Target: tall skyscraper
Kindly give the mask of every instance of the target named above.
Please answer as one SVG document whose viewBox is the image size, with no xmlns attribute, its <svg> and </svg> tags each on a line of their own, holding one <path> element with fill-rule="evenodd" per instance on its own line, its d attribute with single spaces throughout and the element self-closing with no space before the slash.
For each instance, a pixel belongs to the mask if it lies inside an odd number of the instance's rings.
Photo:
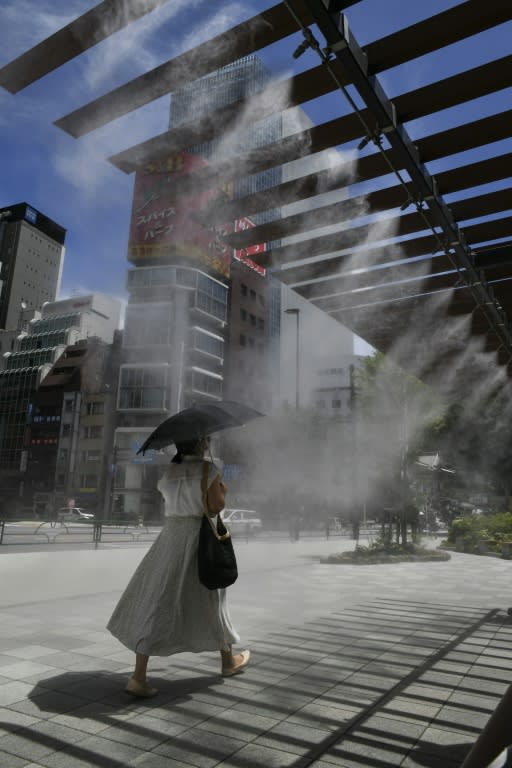
<svg viewBox="0 0 512 768">
<path fill-rule="evenodd" d="M 279 337 L 280 291 L 269 271 L 258 267 L 251 259 L 253 249 L 231 252 L 231 267 L 229 277 L 229 307 L 226 342 L 224 397 L 235 399 L 267 412 L 271 409 L 278 388 L 279 354 L 277 341 Z M 243 99 L 247 99 L 262 91 L 271 82 L 271 74 L 257 56 L 252 55 L 243 58 L 177 91 L 171 98 L 170 126 L 174 127 L 197 120 L 212 111 Z M 282 115 L 273 115 L 267 118 L 240 126 L 240 130 L 233 129 L 236 136 L 237 151 L 243 152 L 278 141 L 282 137 L 283 123 Z M 278 185 L 282 179 L 282 168 L 275 167 L 235 180 L 232 192 L 233 198 L 242 198 Z M 231 142 L 222 139 L 195 146 L 191 150 L 210 162 L 225 158 Z M 274 220 L 280 216 L 280 210 L 270 209 L 227 223 L 236 231 Z M 261 244 L 262 249 L 279 243 Z"/>
<path fill-rule="evenodd" d="M 131 513 L 154 518 L 161 501 L 155 489 L 159 472 L 158 463 L 167 460 L 158 456 L 136 457 L 136 451 L 147 435 L 165 416 L 202 399 L 217 400 L 226 394 L 226 370 L 235 370 L 226 358 L 227 327 L 230 321 L 229 290 L 235 280 L 244 281 L 243 272 L 246 266 L 231 273 L 232 250 L 223 243 L 218 231 L 209 231 L 193 218 L 194 213 L 220 194 L 220 190 L 208 189 L 187 198 L 177 197 L 175 191 L 181 177 L 214 161 L 220 149 L 218 142 L 211 142 L 170 157 L 136 175 L 128 255 L 132 266 L 129 270 L 127 286 L 129 292 L 118 393 L 114 490 L 118 514 Z M 197 119 L 211 110 L 262 90 L 270 77 L 257 57 L 247 57 L 172 94 L 170 128 Z M 248 148 L 275 141 L 280 136 L 280 117 L 254 124 L 239 139 Z M 279 182 L 279 171 L 272 170 L 237 182 L 231 194 L 242 196 Z M 254 311 L 246 315 L 249 324 L 254 316 L 254 356 L 267 331 L 267 300 Z M 260 296 L 265 293 L 265 279 L 254 273 L 261 281 Z M 240 330 L 236 335 L 239 342 L 243 334 Z"/>
<path fill-rule="evenodd" d="M 172 96 L 170 114 L 170 129 L 185 123 L 190 123 L 203 117 L 208 113 L 237 101 L 248 98 L 263 90 L 270 83 L 271 75 L 258 57 L 250 55 L 228 65 L 211 74 L 191 83 L 175 92 Z M 240 126 L 238 131 L 234 125 L 238 152 L 248 151 L 275 142 L 282 137 L 282 116 L 273 115 L 264 119 Z M 258 173 L 237 179 L 234 185 L 233 193 L 235 198 L 243 197 L 277 185 L 281 180 L 281 167 L 275 167 Z M 201 156 L 208 161 L 213 161 L 226 156 L 225 140 L 217 140 L 192 147 L 190 151 Z M 263 223 L 279 216 L 279 211 L 266 211 L 253 217 L 254 223 Z"/>
<path fill-rule="evenodd" d="M 54 301 L 59 291 L 64 257 L 65 229 L 26 203 L 21 203 L 0 209 L 0 329 L 13 330 L 19 327 L 21 311 L 28 309 L 40 310 L 45 302 Z"/>
</svg>

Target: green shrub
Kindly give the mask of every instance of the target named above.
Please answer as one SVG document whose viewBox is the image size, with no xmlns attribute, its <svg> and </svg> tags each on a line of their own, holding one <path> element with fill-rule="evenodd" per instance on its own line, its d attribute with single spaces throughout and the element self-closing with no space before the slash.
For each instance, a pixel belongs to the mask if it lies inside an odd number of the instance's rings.
<svg viewBox="0 0 512 768">
<path fill-rule="evenodd" d="M 501 551 L 501 543 L 505 540 L 512 540 L 512 513 L 506 512 L 488 516 L 484 515 L 455 519 L 452 523 L 449 532 L 447 541 L 451 546 L 455 545 L 458 538 L 462 537 L 464 545 L 464 551 L 469 552 L 477 552 L 479 541 L 491 539 L 497 542 L 494 546 L 489 546 L 489 550 Z"/>
<path fill-rule="evenodd" d="M 481 517 L 472 516 L 471 517 L 459 518 L 453 520 L 448 533 L 448 542 L 454 545 L 458 537 L 472 538 L 479 533 L 482 528 Z"/>
<path fill-rule="evenodd" d="M 369 556 L 385 554 L 390 555 L 397 554 L 414 554 L 422 548 L 411 542 L 404 544 L 394 542 L 387 539 L 378 539 L 367 546 L 358 545 L 355 550 L 355 556 L 367 558 Z"/>
</svg>

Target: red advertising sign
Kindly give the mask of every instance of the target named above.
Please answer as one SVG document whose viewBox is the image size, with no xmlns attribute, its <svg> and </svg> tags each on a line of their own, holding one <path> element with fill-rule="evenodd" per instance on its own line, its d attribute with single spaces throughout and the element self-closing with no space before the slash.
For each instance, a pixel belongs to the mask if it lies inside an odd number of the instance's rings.
<svg viewBox="0 0 512 768">
<path fill-rule="evenodd" d="M 265 268 L 253 261 L 250 257 L 262 253 L 266 250 L 266 243 L 261 244 L 252 245 L 242 249 L 235 249 L 234 254 L 233 253 L 235 259 L 241 262 L 261 275 L 265 276 L 266 272 Z M 247 217 L 235 221 L 235 232 L 243 231 L 254 227 L 256 225 Z"/>
<path fill-rule="evenodd" d="M 150 259 L 160 258 L 169 261 L 172 257 L 200 262 L 224 276 L 229 276 L 231 250 L 221 239 L 222 235 L 229 234 L 230 229 L 227 225 L 221 229 L 204 227 L 193 215 L 226 193 L 211 188 L 187 197 L 179 196 L 179 180 L 191 172 L 208 165 L 204 159 L 196 155 L 180 152 L 148 167 L 145 171 L 136 173 L 133 199 L 128 254 L 128 259 L 134 263 Z"/>
</svg>

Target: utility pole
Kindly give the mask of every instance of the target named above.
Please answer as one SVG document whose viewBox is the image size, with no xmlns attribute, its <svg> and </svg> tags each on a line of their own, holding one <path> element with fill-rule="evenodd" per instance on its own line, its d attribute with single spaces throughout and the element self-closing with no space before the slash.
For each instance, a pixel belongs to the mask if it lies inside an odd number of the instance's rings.
<svg viewBox="0 0 512 768">
<path fill-rule="evenodd" d="M 285 313 L 291 315 L 295 315 L 296 319 L 296 410 L 299 411 L 299 402 L 300 398 L 299 394 L 300 382 L 300 372 L 299 355 L 300 351 L 299 340 L 299 324 L 300 308 L 290 308 L 285 310 Z"/>
<path fill-rule="evenodd" d="M 402 545 L 407 545 L 407 501 L 408 495 L 407 472 L 408 444 L 408 401 L 407 382 L 402 375 L 402 415 L 400 429 L 400 477 L 401 509 L 401 531 Z"/>
</svg>

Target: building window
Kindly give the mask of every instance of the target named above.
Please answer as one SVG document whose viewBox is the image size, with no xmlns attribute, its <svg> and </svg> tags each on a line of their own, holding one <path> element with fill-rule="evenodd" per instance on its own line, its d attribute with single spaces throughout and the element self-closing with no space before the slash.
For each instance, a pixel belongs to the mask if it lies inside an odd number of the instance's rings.
<svg viewBox="0 0 512 768">
<path fill-rule="evenodd" d="M 246 337 L 244 334 L 240 334 L 240 346 L 246 347 Z"/>
<path fill-rule="evenodd" d="M 169 396 L 167 382 L 167 366 L 159 366 L 137 367 L 121 367 L 119 395 L 119 409 L 124 410 L 136 409 L 163 410 L 168 407 Z"/>
<path fill-rule="evenodd" d="M 318 400 L 317 403 L 317 407 L 321 409 L 325 408 L 325 404 L 326 405 L 324 400 Z"/>
<path fill-rule="evenodd" d="M 255 301 L 256 299 L 256 291 L 252 289 L 250 289 L 250 296 L 251 300 Z"/>
<path fill-rule="evenodd" d="M 171 303 L 160 303 L 156 304 L 132 304 L 127 307 L 123 340 L 123 347 L 145 347 L 149 345 L 160 345 L 169 346 L 171 341 L 172 307 Z"/>
<path fill-rule="evenodd" d="M 256 324 L 256 319 L 255 315 L 251 314 L 250 315 L 250 322 L 252 326 L 255 326 Z"/>
<path fill-rule="evenodd" d="M 49 333 L 58 330 L 67 330 L 71 327 L 80 327 L 81 319 L 81 312 L 66 315 L 52 316 L 48 318 L 38 320 L 32 324 L 32 334 L 38 334 Z"/>
<path fill-rule="evenodd" d="M 340 409 L 341 407 L 341 400 L 337 399 L 333 399 L 332 401 L 332 405 L 333 409 Z"/>
<path fill-rule="evenodd" d="M 218 376 L 214 376 L 205 372 L 197 370 L 192 370 L 189 374 L 187 384 L 190 389 L 205 394 L 220 397 L 222 394 L 222 378 Z"/>
<path fill-rule="evenodd" d="M 206 330 L 195 327 L 193 335 L 193 348 L 198 351 L 223 359 L 224 344 L 224 340 L 220 337 L 205 331 Z"/>
<path fill-rule="evenodd" d="M 103 434 L 103 426 L 99 425 L 92 425 L 84 427 L 83 434 L 84 439 L 98 439 L 102 438 Z"/>
<path fill-rule="evenodd" d="M 54 352 L 54 348 L 48 348 L 44 349 L 39 349 L 23 352 L 13 352 L 8 358 L 5 363 L 5 369 L 20 369 L 28 367 L 36 367 L 49 362 L 53 362 Z"/>
<path fill-rule="evenodd" d="M 91 416 L 92 415 L 104 415 L 104 402 L 100 401 L 87 403 L 86 410 L 87 415 Z"/>
<path fill-rule="evenodd" d="M 126 466 L 118 464 L 115 470 L 115 480 L 114 485 L 118 488 L 124 488 L 126 483 Z"/>
<path fill-rule="evenodd" d="M 152 430 L 138 431 L 134 430 L 122 431 L 117 430 L 115 436 L 115 450 L 128 451 L 133 455 L 135 454 Z"/>
<path fill-rule="evenodd" d="M 260 306 L 264 307 L 265 305 L 265 300 L 263 295 L 258 294 L 258 298 L 260 305 Z"/>
<path fill-rule="evenodd" d="M 62 427 L 62 436 L 65 437 L 69 437 L 71 433 L 71 424 L 63 424 Z"/>
<path fill-rule="evenodd" d="M 186 269 L 176 269 L 173 267 L 156 267 L 152 268 L 140 268 L 129 270 L 128 275 L 127 284 L 128 290 L 133 291 L 155 287 L 168 286 L 178 284 L 187 287 L 195 287 L 196 283 L 196 275 L 195 271 Z"/>
<path fill-rule="evenodd" d="M 263 318 L 258 318 L 257 321 L 259 330 L 262 331 L 264 330 L 264 322 Z"/>
<path fill-rule="evenodd" d="M 220 320 L 225 321 L 226 319 L 226 302 L 198 290 L 196 297 L 196 308 Z"/>
<path fill-rule="evenodd" d="M 242 321 L 246 321 L 247 319 L 247 313 L 245 309 L 241 308 L 240 311 L 240 317 Z"/>
<path fill-rule="evenodd" d="M 247 284 L 246 286 L 243 282 L 241 285 L 241 295 L 245 297 L 248 293 L 248 291 Z"/>
<path fill-rule="evenodd" d="M 96 488 L 98 483 L 98 476 L 94 474 L 82 474 L 80 477 L 80 486 L 86 488 Z"/>
<path fill-rule="evenodd" d="M 254 338 L 250 337 L 249 336 L 248 343 L 249 343 L 249 347 L 254 348 L 255 344 L 255 342 Z"/>
<path fill-rule="evenodd" d="M 87 450 L 82 452 L 82 462 L 95 461 L 101 461 L 101 451 L 98 449 L 93 449 L 91 450 Z"/>
</svg>

